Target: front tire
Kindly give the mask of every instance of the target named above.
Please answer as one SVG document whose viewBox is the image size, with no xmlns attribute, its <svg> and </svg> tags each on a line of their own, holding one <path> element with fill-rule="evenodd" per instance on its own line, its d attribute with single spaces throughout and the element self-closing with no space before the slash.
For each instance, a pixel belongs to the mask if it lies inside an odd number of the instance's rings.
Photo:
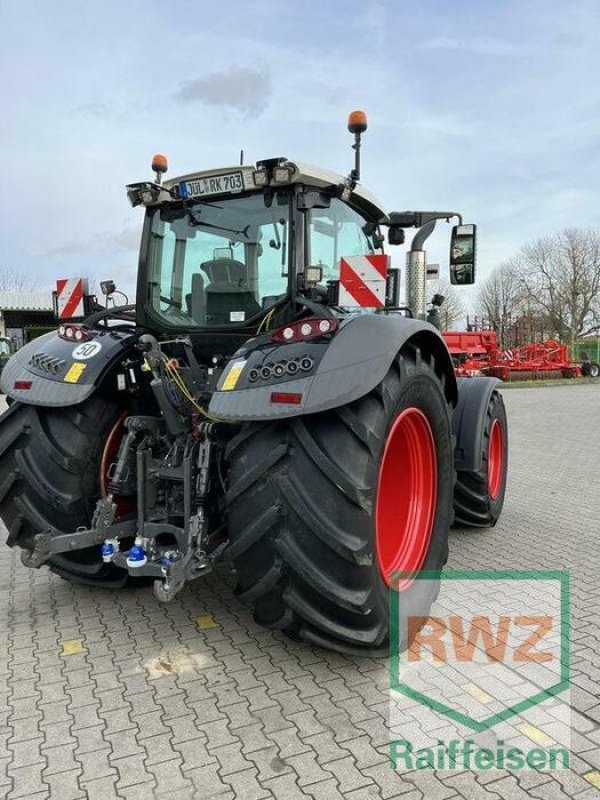
<svg viewBox="0 0 600 800">
<path fill-rule="evenodd" d="M 76 406 L 64 408 L 45 408 L 15 403 L 0 417 L 0 516 L 8 531 L 7 544 L 32 551 L 34 535 L 52 527 L 67 532 L 89 526 L 100 492 L 101 462 L 107 440 L 122 412 L 115 404 L 96 396 Z M 124 585 L 128 576 L 126 571 L 102 562 L 99 546 L 52 557 L 47 563 L 53 571 L 67 579 L 84 584 L 117 587 Z"/>
<path fill-rule="evenodd" d="M 443 377 L 432 358 L 426 358 L 417 347 L 405 347 L 380 385 L 366 396 L 338 409 L 288 420 L 249 425 L 229 444 L 230 482 L 227 498 L 231 558 L 237 570 L 239 597 L 253 607 L 256 622 L 324 647 L 344 652 L 386 653 L 390 630 L 390 571 L 440 572 L 448 557 L 448 531 L 451 523 L 454 468 L 449 409 L 444 393 Z M 433 581 L 400 581 L 403 616 L 426 618 L 438 590 Z M 420 461 L 401 449 L 422 448 L 425 465 L 431 451 L 436 474 L 428 484 L 427 470 L 414 467 Z M 417 492 L 425 504 L 431 500 L 431 509 L 419 517 Z M 405 470 L 396 476 L 396 507 L 390 479 L 404 464 Z M 390 462 L 386 446 L 393 440 L 395 453 Z M 420 531 L 422 541 L 408 542 L 413 531 Z M 394 548 L 394 513 L 398 518 L 398 537 Z M 408 646 L 408 636 L 402 628 L 400 648 Z M 411 417 L 413 430 L 398 420 Z M 431 450 L 427 444 L 420 437 L 431 438 Z"/>
<path fill-rule="evenodd" d="M 458 471 L 455 492 L 455 523 L 457 527 L 476 527 L 481 528 L 494 526 L 499 518 L 504 504 L 506 488 L 508 457 L 508 433 L 506 413 L 502 395 L 494 389 L 489 400 L 485 418 L 482 440 L 481 467 L 477 470 Z"/>
</svg>

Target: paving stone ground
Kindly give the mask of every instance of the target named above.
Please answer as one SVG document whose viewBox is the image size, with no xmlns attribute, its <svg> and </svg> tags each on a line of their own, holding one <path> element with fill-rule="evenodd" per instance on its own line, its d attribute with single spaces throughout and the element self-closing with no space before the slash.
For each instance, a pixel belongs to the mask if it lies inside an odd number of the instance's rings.
<svg viewBox="0 0 600 800">
<path fill-rule="evenodd" d="M 0 798 L 39 800 L 169 798 L 315 799 L 432 798 L 573 798 L 591 800 L 600 793 L 600 709 L 600 425 L 600 385 L 509 389 L 505 394 L 511 429 L 510 477 L 505 511 L 497 528 L 485 532 L 455 531 L 451 534 L 451 568 L 558 568 L 570 570 L 572 583 L 573 683 L 571 693 L 572 750 L 571 771 L 564 773 L 511 772 L 397 773 L 389 767 L 388 668 L 386 660 L 351 658 L 320 651 L 257 627 L 246 609 L 237 602 L 226 579 L 214 575 L 187 588 L 171 605 L 158 605 L 149 589 L 113 592 L 73 586 L 44 570 L 25 570 L 16 551 L 0 546 L 0 628 Z"/>
</svg>

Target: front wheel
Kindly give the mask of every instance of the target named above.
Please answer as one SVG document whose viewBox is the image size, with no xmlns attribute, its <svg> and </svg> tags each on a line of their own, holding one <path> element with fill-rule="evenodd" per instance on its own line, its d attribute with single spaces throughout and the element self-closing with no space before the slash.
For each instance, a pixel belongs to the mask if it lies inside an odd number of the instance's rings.
<svg viewBox="0 0 600 800">
<path fill-rule="evenodd" d="M 231 557 L 237 570 L 239 597 L 253 607 L 256 622 L 327 648 L 345 652 L 386 652 L 390 634 L 389 589 L 399 590 L 403 617 L 426 618 L 437 591 L 436 581 L 412 579 L 406 573 L 440 572 L 448 557 L 448 530 L 451 524 L 454 469 L 449 408 L 444 394 L 441 370 L 416 347 L 405 347 L 379 386 L 361 399 L 337 409 L 303 417 L 248 426 L 229 444 L 230 482 L 227 499 Z M 402 649 L 410 643 L 405 628 L 399 640 Z"/>
<path fill-rule="evenodd" d="M 501 513 L 505 499 L 508 457 L 508 434 L 506 413 L 502 395 L 494 389 L 489 400 L 484 420 L 484 426 L 482 438 L 481 464 L 478 470 L 458 470 L 454 503 L 455 511 L 455 524 L 460 527 L 490 527 L 495 525 Z"/>
</svg>

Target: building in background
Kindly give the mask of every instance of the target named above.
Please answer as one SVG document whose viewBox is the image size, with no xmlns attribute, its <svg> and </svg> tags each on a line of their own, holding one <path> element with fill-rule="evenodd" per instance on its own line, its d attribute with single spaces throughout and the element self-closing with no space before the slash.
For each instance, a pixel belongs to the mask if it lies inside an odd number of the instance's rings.
<svg viewBox="0 0 600 800">
<path fill-rule="evenodd" d="M 40 335 L 56 328 L 57 324 L 54 312 L 52 290 L 38 291 L 0 291 L 0 336 L 4 336 L 10 339 L 16 348 L 20 347 Z"/>
</svg>

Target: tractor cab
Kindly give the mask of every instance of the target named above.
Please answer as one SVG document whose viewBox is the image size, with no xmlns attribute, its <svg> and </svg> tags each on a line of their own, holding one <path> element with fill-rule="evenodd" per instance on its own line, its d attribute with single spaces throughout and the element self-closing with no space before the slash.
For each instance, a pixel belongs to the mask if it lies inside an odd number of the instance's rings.
<svg viewBox="0 0 600 800">
<path fill-rule="evenodd" d="M 295 316 L 299 297 L 333 307 L 339 304 L 340 258 L 383 255 L 380 226 L 388 221 L 380 203 L 366 191 L 356 187 L 348 199 L 342 199 L 346 179 L 340 175 L 280 158 L 238 167 L 195 173 L 162 183 L 135 184 L 128 187 L 130 202 L 146 206 L 138 284 L 138 323 L 153 330 L 184 332 L 214 338 L 214 334 L 231 332 L 250 337 L 260 326 L 271 327 L 275 317 L 280 324 Z"/>
<path fill-rule="evenodd" d="M 361 112 L 352 112 L 347 126 L 354 137 L 355 164 L 348 177 L 280 157 L 263 160 L 258 163 L 197 172 L 162 181 L 168 165 L 165 155 L 155 155 L 152 164 L 156 179 L 127 186 L 128 197 L 133 206 L 143 205 L 146 209 L 139 263 L 136 316 L 137 325 L 164 335 L 186 335 L 193 338 L 196 351 L 218 346 L 225 355 L 235 352 L 241 341 L 305 315 L 315 315 L 315 305 L 329 310 L 322 313 L 345 316 L 359 312 L 388 313 L 399 308 L 399 270 L 390 270 L 384 247 L 383 227 L 388 227 L 388 245 L 403 244 L 406 228 L 418 228 L 407 261 L 407 308 L 402 307 L 409 316 L 425 319 L 425 255 L 422 245 L 438 220 L 458 217 L 460 224 L 453 228 L 450 256 L 451 280 L 455 283 L 473 283 L 475 272 L 475 225 L 462 225 L 462 217 L 454 212 L 404 212 L 387 214 L 381 203 L 359 184 L 361 134 L 367 129 L 366 116 Z"/>
</svg>

